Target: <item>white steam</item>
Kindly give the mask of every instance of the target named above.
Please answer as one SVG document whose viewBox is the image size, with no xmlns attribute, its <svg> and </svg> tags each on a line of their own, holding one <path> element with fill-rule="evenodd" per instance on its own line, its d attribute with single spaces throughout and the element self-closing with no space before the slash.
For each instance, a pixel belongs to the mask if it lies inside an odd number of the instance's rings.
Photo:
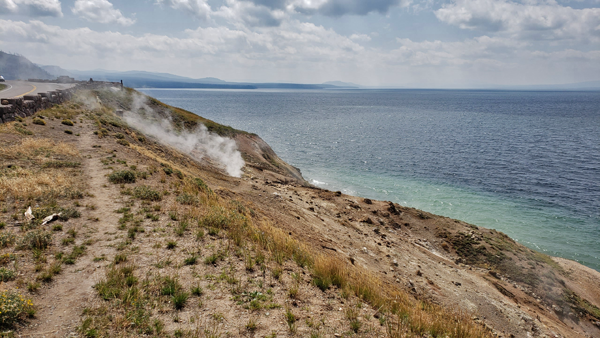
<svg viewBox="0 0 600 338">
<path fill-rule="evenodd" d="M 124 119 L 130 126 L 139 130 L 145 134 L 153 137 L 162 143 L 173 147 L 191 156 L 197 160 L 201 160 L 205 155 L 222 165 L 228 174 L 235 177 L 241 177 L 242 172 L 241 169 L 245 164 L 234 140 L 217 135 L 208 131 L 206 127 L 202 124 L 193 132 L 183 131 L 178 131 L 174 128 L 171 120 L 161 117 L 146 104 L 146 98 L 141 95 L 134 95 L 134 100 L 132 108 L 133 112 L 128 111 L 123 114 Z"/>
</svg>

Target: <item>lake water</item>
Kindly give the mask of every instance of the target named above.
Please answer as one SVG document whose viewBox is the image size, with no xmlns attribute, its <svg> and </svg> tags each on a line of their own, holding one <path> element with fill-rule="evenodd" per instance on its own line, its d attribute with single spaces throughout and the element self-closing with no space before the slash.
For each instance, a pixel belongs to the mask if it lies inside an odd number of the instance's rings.
<svg viewBox="0 0 600 338">
<path fill-rule="evenodd" d="M 291 91 L 185 90 L 143 89 L 145 93 L 173 106 L 180 107 L 217 122 L 260 135 L 282 159 L 301 169 L 305 178 L 314 184 L 332 190 L 340 190 L 352 195 L 390 201 L 461 220 L 483 227 L 498 229 L 527 246 L 551 255 L 573 259 L 600 271 L 600 92 L 567 92 L 400 90 Z"/>
</svg>

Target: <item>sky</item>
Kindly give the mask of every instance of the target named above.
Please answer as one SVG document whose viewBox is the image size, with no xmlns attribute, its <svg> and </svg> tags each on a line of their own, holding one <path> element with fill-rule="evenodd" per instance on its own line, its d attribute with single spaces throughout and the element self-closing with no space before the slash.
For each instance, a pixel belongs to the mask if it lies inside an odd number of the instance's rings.
<svg viewBox="0 0 600 338">
<path fill-rule="evenodd" d="M 575 83 L 600 80 L 600 0 L 268 0 L 0 0 L 0 51 L 22 54 L 35 63 L 77 70 L 107 69 L 120 71 L 135 70 L 169 73 L 196 78 L 215 77 L 228 81 L 318 83 L 337 80 L 371 86 L 451 88 Z"/>
</svg>

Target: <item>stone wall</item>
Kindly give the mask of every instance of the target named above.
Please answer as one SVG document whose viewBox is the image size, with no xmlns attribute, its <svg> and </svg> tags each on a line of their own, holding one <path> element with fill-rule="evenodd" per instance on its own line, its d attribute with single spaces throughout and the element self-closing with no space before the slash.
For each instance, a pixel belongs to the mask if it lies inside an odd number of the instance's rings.
<svg viewBox="0 0 600 338">
<path fill-rule="evenodd" d="M 0 123 L 4 123 L 13 121 L 18 117 L 27 117 L 32 115 L 39 111 L 52 107 L 54 105 L 70 100 L 75 91 L 84 89 L 91 90 L 95 90 L 108 87 L 116 87 L 121 88 L 121 83 L 111 82 L 103 82 L 95 81 L 89 82 L 81 83 L 69 89 L 50 91 L 46 93 L 41 93 L 33 95 L 27 95 L 17 98 L 4 98 L 0 99 Z"/>
</svg>

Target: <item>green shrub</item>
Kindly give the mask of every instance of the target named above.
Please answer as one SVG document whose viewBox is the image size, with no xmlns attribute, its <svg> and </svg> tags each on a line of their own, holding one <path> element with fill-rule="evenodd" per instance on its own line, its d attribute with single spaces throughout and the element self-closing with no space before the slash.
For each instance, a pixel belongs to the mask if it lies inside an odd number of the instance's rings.
<svg viewBox="0 0 600 338">
<path fill-rule="evenodd" d="M 162 200 L 162 198 L 161 194 L 157 191 L 153 190 L 152 188 L 148 186 L 143 185 L 141 186 L 137 186 L 133 191 L 134 198 L 135 197 L 143 200 L 154 201 L 158 201 Z"/>
<path fill-rule="evenodd" d="M 3 267 L 1 267 L 0 270 L 0 281 L 2 282 L 6 282 L 11 280 L 14 278 L 15 272 L 12 270 L 7 269 Z"/>
<path fill-rule="evenodd" d="M 72 135 L 73 133 L 73 131 L 69 130 L 67 130 L 63 131 L 67 134 Z"/>
<path fill-rule="evenodd" d="M 115 133 L 115 138 L 119 139 L 123 139 L 126 137 L 121 133 L 117 133 L 116 135 Z"/>
<path fill-rule="evenodd" d="M 207 193 L 211 191 L 210 189 L 202 179 L 198 178 L 194 178 L 193 182 L 198 189 L 203 192 Z"/>
<path fill-rule="evenodd" d="M 34 118 L 32 122 L 33 124 L 40 125 L 46 125 L 46 122 L 42 119 L 38 118 Z"/>
<path fill-rule="evenodd" d="M 117 143 L 124 146 L 129 146 L 129 142 L 128 141 L 123 139 L 119 139 L 118 141 L 117 139 Z"/>
<path fill-rule="evenodd" d="M 0 248 L 2 248 L 10 246 L 14 244 L 16 239 L 15 235 L 11 232 L 3 232 L 1 233 L 0 234 Z"/>
<path fill-rule="evenodd" d="M 61 123 L 64 125 L 70 126 L 74 126 L 74 124 L 71 120 L 67 119 L 63 119 Z"/>
<path fill-rule="evenodd" d="M 184 265 L 195 265 L 197 261 L 197 256 L 194 255 L 194 256 L 189 257 L 185 259 L 184 260 Z"/>
<path fill-rule="evenodd" d="M 178 279 L 174 278 L 168 276 L 164 278 L 163 282 L 163 286 L 161 290 L 161 294 L 167 296 L 173 296 L 177 294 L 181 290 L 181 286 L 177 280 Z"/>
<path fill-rule="evenodd" d="M 191 294 L 195 296 L 201 296 L 203 294 L 203 290 L 201 286 L 197 285 L 199 286 L 193 287 L 191 289 Z"/>
<path fill-rule="evenodd" d="M 189 294 L 185 292 L 179 292 L 174 295 L 171 298 L 173 302 L 174 307 L 178 310 L 182 309 L 185 305 L 189 296 Z"/>
<path fill-rule="evenodd" d="M 52 234 L 43 230 L 35 230 L 27 233 L 21 240 L 19 244 L 19 249 L 38 249 L 42 250 L 47 248 L 51 244 L 52 240 Z"/>
<path fill-rule="evenodd" d="M 120 171 L 116 171 L 110 174 L 108 178 L 111 183 L 118 184 L 131 183 L 135 183 L 136 181 L 136 176 L 135 172 L 128 170 L 124 170 Z"/>
<path fill-rule="evenodd" d="M 127 256 L 124 254 L 119 254 L 115 256 L 114 263 L 117 264 L 128 261 L 127 260 Z"/>
<path fill-rule="evenodd" d="M 20 294 L 12 290 L 8 290 L 0 292 L 0 326 L 11 326 L 21 319 L 34 308 L 31 300 L 24 297 Z"/>
<path fill-rule="evenodd" d="M 199 204 L 199 200 L 196 196 L 189 194 L 185 193 L 181 193 L 176 199 L 176 201 L 184 205 L 197 205 Z"/>
</svg>

